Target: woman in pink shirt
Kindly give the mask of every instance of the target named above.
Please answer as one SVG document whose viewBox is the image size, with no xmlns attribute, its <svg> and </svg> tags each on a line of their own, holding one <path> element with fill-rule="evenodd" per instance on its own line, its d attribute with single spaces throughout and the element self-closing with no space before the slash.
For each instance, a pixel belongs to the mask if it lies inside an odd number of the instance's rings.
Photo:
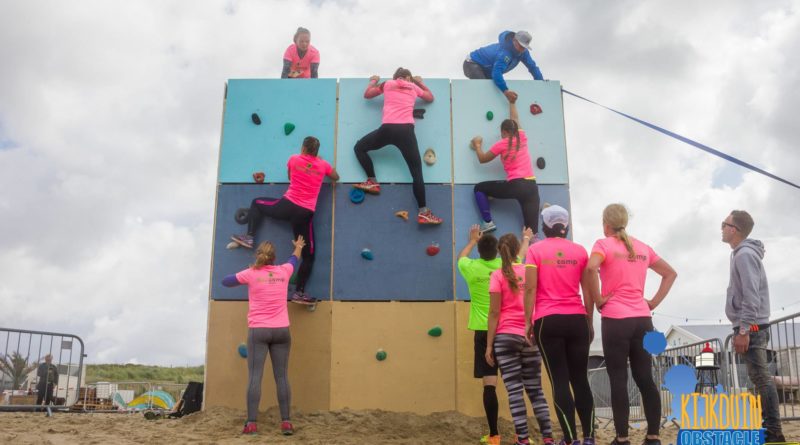
<svg viewBox="0 0 800 445">
<path fill-rule="evenodd" d="M 594 421 L 593 398 L 588 379 L 588 357 L 592 335 L 592 322 L 593 304 L 587 288 L 589 277 L 584 273 L 588 258 L 586 251 L 583 247 L 566 239 L 569 223 L 569 214 L 566 209 L 553 204 L 542 211 L 543 229 L 546 238 L 529 247 L 525 264 L 535 266 L 526 268 L 525 303 L 525 313 L 526 331 L 538 344 L 551 384 L 555 409 L 564 437 L 563 444 L 576 445 L 594 445 Z M 575 421 L 576 409 L 583 429 L 583 442 L 578 437 Z M 580 288 L 584 291 L 581 299 Z"/>
<path fill-rule="evenodd" d="M 527 414 L 523 392 L 527 393 L 545 443 L 553 444 L 552 432 L 548 406 L 543 391 L 541 381 L 541 356 L 537 347 L 530 342 L 525 333 L 526 324 L 522 290 L 525 286 L 525 266 L 518 261 L 519 255 L 526 251 L 532 234 L 531 230 L 526 228 L 523 233 L 523 241 L 522 246 L 516 236 L 512 234 L 503 235 L 499 240 L 498 247 L 502 263 L 501 269 L 493 271 L 489 278 L 490 305 L 488 319 L 487 344 L 485 355 L 487 363 L 491 366 L 495 366 L 495 360 L 500 370 L 508 395 L 510 410 L 517 436 L 516 444 L 529 444 Z"/>
<path fill-rule="evenodd" d="M 310 44 L 310 30 L 299 26 L 294 36 L 294 43 L 287 48 L 283 57 L 283 66 L 281 78 L 318 78 L 318 68 L 320 61 L 320 55 L 317 49 Z"/>
<path fill-rule="evenodd" d="M 612 411 L 617 435 L 611 444 L 628 445 L 629 407 L 627 387 L 629 360 L 632 377 L 640 391 L 648 427 L 644 445 L 659 445 L 661 403 L 659 390 L 652 377 L 651 356 L 644 348 L 643 339 L 646 333 L 654 330 L 651 313 L 666 297 L 676 278 L 677 274 L 667 262 L 659 257 L 649 246 L 627 234 L 628 212 L 622 204 L 610 204 L 603 211 L 603 230 L 606 238 L 598 240 L 593 246 L 588 264 L 589 290 L 602 318 L 602 340 L 605 360 L 610 382 Z M 661 276 L 661 284 L 652 299 L 644 299 L 645 280 L 649 268 Z M 602 287 L 598 284 L 598 271 Z"/>
<path fill-rule="evenodd" d="M 302 253 L 302 262 L 299 268 L 292 301 L 309 305 L 317 300 L 305 293 L 305 286 L 311 274 L 315 256 L 315 240 L 313 230 L 313 218 L 318 197 L 324 177 L 328 177 L 335 181 L 339 179 L 338 173 L 328 162 L 318 156 L 320 143 L 317 138 L 310 136 L 304 139 L 300 154 L 291 156 L 287 163 L 290 185 L 283 198 L 260 197 L 253 200 L 248 215 L 248 231 L 244 234 L 231 236 L 232 240 L 243 247 L 252 248 L 259 226 L 265 216 L 291 222 L 294 236 L 303 236 L 308 242 Z"/>
<path fill-rule="evenodd" d="M 472 139 L 470 146 L 476 153 L 478 160 L 481 164 L 489 163 L 499 155 L 507 176 L 506 180 L 479 182 L 474 188 L 475 199 L 483 219 L 481 226 L 482 232 L 489 232 L 495 230 L 496 226 L 492 219 L 488 197 L 517 200 L 522 210 L 524 225 L 532 230 L 534 234 L 538 232 L 539 206 L 540 199 L 528 147 L 528 139 L 526 134 L 520 127 L 515 101 L 510 101 L 510 118 L 503 121 L 500 127 L 502 139 L 495 143 L 486 153 L 482 149 L 482 136 L 477 136 Z"/>
<path fill-rule="evenodd" d="M 380 194 L 380 185 L 376 178 L 374 167 L 368 152 L 382 148 L 388 145 L 395 145 L 400 151 L 407 164 L 413 180 L 413 192 L 419 208 L 417 219 L 418 224 L 441 224 L 442 219 L 434 215 L 426 205 L 425 188 L 418 145 L 414 129 L 413 106 L 418 97 L 427 102 L 433 102 L 434 96 L 419 76 L 413 77 L 408 69 L 398 68 L 391 80 L 379 84 L 380 77 L 376 75 L 372 76 L 364 93 L 366 100 L 384 94 L 384 100 L 382 125 L 376 130 L 366 135 L 357 142 L 354 148 L 357 159 L 367 175 L 367 180 L 353 186 L 371 194 Z"/>
<path fill-rule="evenodd" d="M 291 344 L 287 300 L 288 285 L 292 274 L 297 265 L 299 255 L 305 245 L 303 237 L 299 236 L 293 241 L 294 249 L 293 254 L 285 264 L 275 265 L 275 249 L 273 243 L 266 241 L 262 242 L 256 251 L 256 261 L 248 268 L 234 275 L 227 275 L 221 283 L 228 287 L 248 285 L 248 332 L 247 351 L 248 379 L 247 402 L 247 420 L 242 434 L 255 434 L 257 430 L 256 423 L 261 392 L 261 383 L 266 355 L 270 356 L 277 392 L 278 402 L 282 420 L 281 430 L 284 435 L 293 435 L 293 427 L 290 421 L 290 389 L 287 376 L 289 355 Z"/>
</svg>

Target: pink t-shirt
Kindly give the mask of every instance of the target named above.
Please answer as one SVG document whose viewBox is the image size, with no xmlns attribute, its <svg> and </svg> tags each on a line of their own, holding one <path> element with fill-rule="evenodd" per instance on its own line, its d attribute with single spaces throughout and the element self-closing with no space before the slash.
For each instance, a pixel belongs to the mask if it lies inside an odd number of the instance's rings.
<svg viewBox="0 0 800 445">
<path fill-rule="evenodd" d="M 317 49 L 310 44 L 306 53 L 302 59 L 299 56 L 297 46 L 293 43 L 285 51 L 283 58 L 291 63 L 290 72 L 298 72 L 302 73 L 297 78 L 311 78 L 311 64 L 313 63 L 320 64 L 320 55 Z"/>
<path fill-rule="evenodd" d="M 509 286 L 507 281 L 503 274 L 501 269 L 493 271 L 490 277 L 490 282 L 489 289 L 490 293 L 501 293 L 501 303 L 500 314 L 497 327 L 496 334 L 512 334 L 525 336 L 525 328 L 524 302 L 523 298 L 525 283 L 525 264 L 514 264 L 513 267 L 518 279 L 518 290 L 515 294 Z"/>
<path fill-rule="evenodd" d="M 294 269 L 291 263 L 286 263 L 281 265 L 264 266 L 257 269 L 249 268 L 237 273 L 236 277 L 240 284 L 248 284 L 248 328 L 277 328 L 289 326 L 289 321 L 287 305 L 288 285 Z"/>
<path fill-rule="evenodd" d="M 312 156 L 307 154 L 291 155 L 287 163 L 290 174 L 290 185 L 284 197 L 297 205 L 308 209 L 314 212 L 321 185 L 325 177 L 332 173 L 332 166 L 325 160 L 317 156 Z"/>
<path fill-rule="evenodd" d="M 554 237 L 545 239 L 530 246 L 526 258 L 526 264 L 537 265 L 537 288 L 533 320 L 555 314 L 585 314 L 585 308 L 580 293 L 580 283 L 582 274 L 588 261 L 586 250 L 582 246 L 564 238 Z"/>
<path fill-rule="evenodd" d="M 399 124 L 414 123 L 413 112 L 414 104 L 417 97 L 422 97 L 424 92 L 421 88 L 412 82 L 401 79 L 389 80 L 383 84 L 384 103 L 382 124 Z"/>
<path fill-rule="evenodd" d="M 528 139 L 524 130 L 519 130 L 519 149 L 515 151 L 516 139 L 512 139 L 512 144 L 509 149 L 507 138 L 499 140 L 489 150 L 494 154 L 500 157 L 507 175 L 507 180 L 523 178 L 535 178 L 530 156 L 528 149 Z"/>
<path fill-rule="evenodd" d="M 648 268 L 661 258 L 647 245 L 629 236 L 636 254 L 635 259 L 629 259 L 629 254 L 623 242 L 613 236 L 597 240 L 592 249 L 592 255 L 598 254 L 604 257 L 600 267 L 601 291 L 602 295 L 614 294 L 601 309 L 601 316 L 607 318 L 651 317 L 651 313 L 649 307 L 644 299 L 645 282 Z"/>
</svg>

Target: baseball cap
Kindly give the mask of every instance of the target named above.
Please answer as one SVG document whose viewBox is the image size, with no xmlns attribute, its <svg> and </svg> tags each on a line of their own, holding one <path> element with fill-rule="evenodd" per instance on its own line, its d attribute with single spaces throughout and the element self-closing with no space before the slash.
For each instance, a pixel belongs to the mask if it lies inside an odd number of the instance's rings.
<svg viewBox="0 0 800 445">
<path fill-rule="evenodd" d="M 530 50 L 530 46 L 532 39 L 532 37 L 530 33 L 526 31 L 519 31 L 515 33 L 515 39 L 525 48 Z"/>
<path fill-rule="evenodd" d="M 565 228 L 569 223 L 569 214 L 566 209 L 557 205 L 552 205 L 542 210 L 541 215 L 542 215 L 543 223 L 548 227 L 552 229 L 555 224 L 562 224 Z"/>
</svg>

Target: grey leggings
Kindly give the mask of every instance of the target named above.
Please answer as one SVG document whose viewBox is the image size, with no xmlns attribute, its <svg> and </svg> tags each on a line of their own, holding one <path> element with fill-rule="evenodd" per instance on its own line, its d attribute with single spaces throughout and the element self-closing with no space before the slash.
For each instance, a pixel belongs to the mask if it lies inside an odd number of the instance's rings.
<svg viewBox="0 0 800 445">
<path fill-rule="evenodd" d="M 288 361 L 291 343 L 291 338 L 288 326 L 283 328 L 249 328 L 247 346 L 247 360 L 249 376 L 247 395 L 247 422 L 256 422 L 261 393 L 261 383 L 266 356 L 270 355 L 276 385 L 278 402 L 282 420 L 289 421 L 291 393 L 287 375 L 288 371 Z"/>
</svg>

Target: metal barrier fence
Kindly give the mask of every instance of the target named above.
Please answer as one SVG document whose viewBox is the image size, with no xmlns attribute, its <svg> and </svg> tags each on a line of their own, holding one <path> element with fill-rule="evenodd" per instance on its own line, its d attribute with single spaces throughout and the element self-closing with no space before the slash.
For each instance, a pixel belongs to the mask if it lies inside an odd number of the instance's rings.
<svg viewBox="0 0 800 445">
<path fill-rule="evenodd" d="M 81 381 L 85 379 L 84 355 L 84 343 L 80 337 L 70 334 L 4 328 L 0 328 L 0 388 L 0 410 L 17 410 L 32 409 L 41 404 L 56 407 L 67 407 L 77 400 Z"/>
</svg>

